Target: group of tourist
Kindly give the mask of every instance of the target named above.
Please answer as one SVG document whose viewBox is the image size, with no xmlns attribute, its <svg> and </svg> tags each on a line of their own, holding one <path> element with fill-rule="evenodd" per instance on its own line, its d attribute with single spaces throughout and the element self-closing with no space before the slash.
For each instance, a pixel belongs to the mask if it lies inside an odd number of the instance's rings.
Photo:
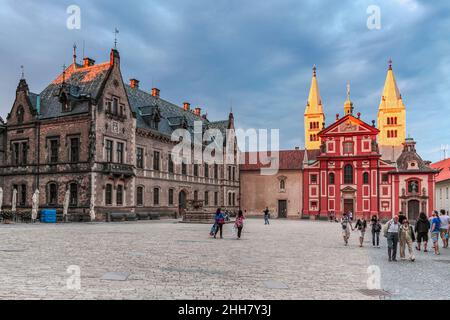
<svg viewBox="0 0 450 320">
<path fill-rule="evenodd" d="M 354 231 L 357 230 L 359 235 L 359 246 L 363 246 L 366 229 L 370 226 L 372 235 L 372 243 L 373 247 L 380 248 L 379 241 L 381 231 L 387 240 L 389 261 L 397 261 L 397 248 L 400 247 L 400 259 L 406 259 L 406 248 L 408 249 L 409 259 L 415 262 L 414 249 L 414 242 L 417 242 L 416 250 L 421 252 L 421 244 L 424 243 L 424 252 L 428 252 L 428 244 L 429 234 L 431 234 L 431 239 L 433 243 L 434 254 L 439 255 L 439 238 L 442 238 L 443 248 L 448 248 L 449 242 L 449 232 L 450 218 L 444 209 L 440 213 L 436 211 L 433 212 L 432 216 L 429 220 L 424 212 L 420 213 L 419 217 L 413 228 L 406 216 L 400 214 L 387 222 L 383 228 L 379 219 L 376 215 L 372 216 L 369 225 L 364 217 L 360 218 L 356 221 L 355 227 L 352 226 L 351 215 L 348 213 L 344 213 L 341 221 L 344 243 L 347 247 L 350 236 L 350 230 Z"/>
<path fill-rule="evenodd" d="M 214 223 L 210 231 L 210 235 L 214 237 L 216 239 L 217 237 L 218 232 L 220 236 L 220 239 L 223 239 L 223 227 L 227 221 L 230 221 L 228 212 L 223 213 L 220 207 L 216 211 L 214 218 Z M 233 226 L 236 231 L 237 240 L 238 239 L 242 238 L 241 237 L 244 224 L 244 220 L 245 218 L 243 214 L 242 210 L 239 210 L 237 215 Z"/>
</svg>

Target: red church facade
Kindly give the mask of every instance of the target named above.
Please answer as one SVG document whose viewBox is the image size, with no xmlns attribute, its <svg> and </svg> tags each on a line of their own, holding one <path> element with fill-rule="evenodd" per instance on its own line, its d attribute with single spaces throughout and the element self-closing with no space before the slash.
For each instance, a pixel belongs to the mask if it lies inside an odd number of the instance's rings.
<svg viewBox="0 0 450 320">
<path fill-rule="evenodd" d="M 312 161 L 305 159 L 303 166 L 303 215 L 316 216 L 325 216 L 332 213 L 339 217 L 345 212 L 352 212 L 354 217 L 369 217 L 373 215 L 377 215 L 382 218 L 389 218 L 401 211 L 406 214 L 412 219 L 416 219 L 420 212 L 432 213 L 433 207 L 434 181 L 436 172 L 425 164 L 415 151 L 415 144 L 412 140 L 405 142 L 403 152 L 396 162 L 390 162 L 382 159 L 377 142 L 379 131 L 374 124 L 370 125 L 362 121 L 359 113 L 356 118 L 350 112 L 345 117 L 338 119 L 331 125 L 321 131 L 318 135 L 321 142 L 320 154 Z"/>
</svg>

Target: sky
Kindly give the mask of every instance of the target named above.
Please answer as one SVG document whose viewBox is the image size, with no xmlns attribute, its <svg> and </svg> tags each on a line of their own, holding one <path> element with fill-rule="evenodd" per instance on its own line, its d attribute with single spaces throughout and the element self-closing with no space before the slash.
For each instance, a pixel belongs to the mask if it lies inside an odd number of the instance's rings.
<svg viewBox="0 0 450 320">
<path fill-rule="evenodd" d="M 98 63 L 108 61 L 110 49 L 114 46 L 114 29 L 119 30 L 117 47 L 121 56 L 121 68 L 124 81 L 133 78 L 140 79 L 140 88 L 150 91 L 153 85 L 161 90 L 161 97 L 179 105 L 186 101 L 208 113 L 209 120 L 226 119 L 232 106 L 237 128 L 280 129 L 280 149 L 304 148 L 303 115 L 309 91 L 313 64 L 317 66 L 318 81 L 328 125 L 333 122 L 337 113 L 343 114 L 347 81 L 351 86 L 351 96 L 356 112 L 361 112 L 361 119 L 369 123 L 376 118 L 389 60 L 393 59 L 393 68 L 407 111 L 407 134 L 416 140 L 419 153 L 425 160 L 438 161 L 444 156 L 440 146 L 450 144 L 450 37 L 449 1 L 389 0 L 381 1 L 253 0 L 210 0 L 118 1 L 106 0 L 76 1 L 28 1 L 0 0 L 0 57 L 3 61 L 0 74 L 0 114 L 4 119 L 11 108 L 23 65 L 26 79 L 32 92 L 40 93 L 61 71 L 63 65 L 71 64 L 73 43 L 78 45 L 78 57 L 82 59 L 82 51 Z M 80 29 L 67 28 L 67 21 L 73 14 L 67 10 L 72 4 L 80 8 Z M 372 5 L 379 7 L 379 28 L 368 28 L 367 20 L 372 21 Z"/>
</svg>

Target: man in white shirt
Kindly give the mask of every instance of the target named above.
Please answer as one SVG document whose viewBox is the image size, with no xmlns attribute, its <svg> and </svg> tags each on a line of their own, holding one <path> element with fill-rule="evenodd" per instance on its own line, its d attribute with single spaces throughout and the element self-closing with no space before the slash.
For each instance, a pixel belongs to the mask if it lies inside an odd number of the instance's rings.
<svg viewBox="0 0 450 320">
<path fill-rule="evenodd" d="M 441 214 L 439 218 L 440 218 L 441 224 L 440 229 L 440 233 L 443 243 L 443 248 L 448 248 L 449 242 L 449 232 L 450 218 L 448 214 L 447 214 L 445 210 L 441 210 Z"/>
<path fill-rule="evenodd" d="M 387 239 L 388 245 L 388 253 L 390 263 L 392 261 L 396 262 L 397 246 L 398 246 L 399 236 L 400 225 L 398 216 L 394 216 L 394 218 L 387 223 L 384 230 L 384 235 Z"/>
</svg>

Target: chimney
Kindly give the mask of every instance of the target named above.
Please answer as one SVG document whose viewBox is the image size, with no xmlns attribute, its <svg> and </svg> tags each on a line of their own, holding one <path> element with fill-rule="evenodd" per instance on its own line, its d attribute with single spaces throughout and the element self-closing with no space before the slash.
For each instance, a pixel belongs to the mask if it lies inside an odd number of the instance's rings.
<svg viewBox="0 0 450 320">
<path fill-rule="evenodd" d="M 85 57 L 83 60 L 83 67 L 89 67 L 94 65 L 95 64 L 95 60 L 92 59 L 88 57 Z"/>
<path fill-rule="evenodd" d="M 194 113 L 196 114 L 194 115 L 201 116 L 201 108 L 200 107 L 196 107 Z"/>
<path fill-rule="evenodd" d="M 134 89 L 139 89 L 139 80 L 135 79 L 130 79 L 130 87 Z"/>
<path fill-rule="evenodd" d="M 301 147 L 297 146 L 296 145 L 295 150 L 300 150 L 300 148 Z"/>
<path fill-rule="evenodd" d="M 183 108 L 185 111 L 189 111 L 190 109 L 190 103 L 186 102 L 183 103 Z"/>
<path fill-rule="evenodd" d="M 154 97 L 159 98 L 160 96 L 160 90 L 157 88 L 152 88 L 151 95 Z"/>
</svg>

